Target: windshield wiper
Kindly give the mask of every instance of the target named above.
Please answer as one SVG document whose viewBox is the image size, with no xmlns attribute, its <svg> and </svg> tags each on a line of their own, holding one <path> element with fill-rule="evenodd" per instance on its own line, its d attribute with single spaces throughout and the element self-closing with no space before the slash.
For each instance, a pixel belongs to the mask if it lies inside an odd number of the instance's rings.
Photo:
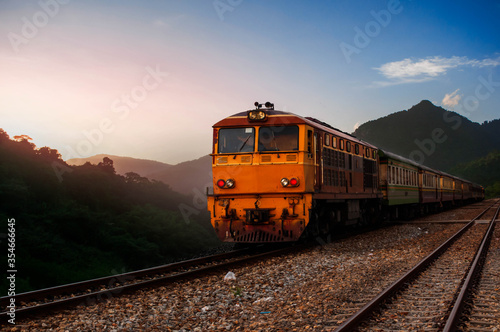
<svg viewBox="0 0 500 332">
<path fill-rule="evenodd" d="M 275 132 L 271 130 L 273 142 L 275 146 L 276 151 L 278 151 L 279 151 L 279 148 L 278 148 L 274 133 Z M 280 159 L 280 155 L 279 152 L 277 154 L 278 159 L 279 157 Z"/>
<path fill-rule="evenodd" d="M 238 151 L 238 152 L 242 152 L 241 151 L 248 141 L 250 139 L 251 135 L 250 134 L 242 144 Z"/>
</svg>

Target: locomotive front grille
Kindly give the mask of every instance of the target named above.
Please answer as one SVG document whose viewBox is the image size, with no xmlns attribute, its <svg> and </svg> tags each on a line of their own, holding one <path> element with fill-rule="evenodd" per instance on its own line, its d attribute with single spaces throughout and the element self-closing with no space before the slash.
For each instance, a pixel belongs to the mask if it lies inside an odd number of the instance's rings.
<svg viewBox="0 0 500 332">
<path fill-rule="evenodd" d="M 256 231 L 254 232 L 246 233 L 246 234 L 238 236 L 235 239 L 236 242 L 247 242 L 251 243 L 258 242 L 281 242 L 285 240 L 283 236 L 280 236 L 276 235 L 263 231 Z"/>
</svg>

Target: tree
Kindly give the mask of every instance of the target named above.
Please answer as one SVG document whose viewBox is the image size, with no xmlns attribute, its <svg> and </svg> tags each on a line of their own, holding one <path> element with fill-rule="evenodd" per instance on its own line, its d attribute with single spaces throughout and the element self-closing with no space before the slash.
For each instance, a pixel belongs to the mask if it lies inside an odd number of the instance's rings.
<svg viewBox="0 0 500 332">
<path fill-rule="evenodd" d="M 36 153 L 43 159 L 49 161 L 59 161 L 61 157 L 61 155 L 56 149 L 52 149 L 48 147 L 43 147 L 39 149 L 38 149 Z"/>
<path fill-rule="evenodd" d="M 4 130 L 0 128 L 0 143 L 2 143 L 6 141 L 10 140 L 10 138 L 8 134 Z"/>
<path fill-rule="evenodd" d="M 150 182 L 148 178 L 140 176 L 140 175 L 134 172 L 127 172 L 125 175 L 125 179 L 127 183 L 148 183 Z"/>
<path fill-rule="evenodd" d="M 112 174 L 115 174 L 115 172 L 113 160 L 112 160 L 108 157 L 104 157 L 102 163 L 101 161 L 98 165 L 98 167 L 102 168 L 105 172 Z"/>
</svg>

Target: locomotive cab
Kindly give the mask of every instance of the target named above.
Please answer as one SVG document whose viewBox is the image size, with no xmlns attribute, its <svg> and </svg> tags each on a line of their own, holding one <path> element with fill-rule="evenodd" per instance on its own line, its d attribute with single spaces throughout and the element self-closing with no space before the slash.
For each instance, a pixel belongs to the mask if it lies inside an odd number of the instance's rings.
<svg viewBox="0 0 500 332">
<path fill-rule="evenodd" d="M 221 121 L 214 125 L 212 168 L 214 188 L 213 193 L 208 196 L 208 208 L 211 213 L 212 224 L 220 239 L 227 242 L 268 242 L 297 241 L 307 224 L 309 211 L 311 207 L 311 194 L 314 189 L 311 183 L 314 177 L 314 158 L 308 146 L 306 127 L 295 115 L 274 110 L 273 104 L 267 103 L 264 109 L 261 104 L 256 103 L 256 109 L 236 114 Z"/>
</svg>

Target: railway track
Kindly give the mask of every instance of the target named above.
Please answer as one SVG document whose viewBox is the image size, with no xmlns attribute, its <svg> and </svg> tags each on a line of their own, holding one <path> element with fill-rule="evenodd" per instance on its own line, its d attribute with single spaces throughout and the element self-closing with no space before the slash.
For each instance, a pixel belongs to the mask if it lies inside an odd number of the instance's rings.
<svg viewBox="0 0 500 332">
<path fill-rule="evenodd" d="M 413 330 L 438 331 L 452 331 L 465 329 L 491 331 L 490 326 L 498 325 L 499 312 L 485 308 L 495 300 L 495 291 L 498 295 L 498 260 L 490 259 L 491 272 L 485 273 L 484 288 L 480 282 L 474 294 L 471 290 L 480 273 L 500 208 L 498 201 L 486 209 L 406 274 L 364 305 L 361 309 L 342 323 L 335 331 L 409 331 Z M 496 212 L 488 225 L 475 222 L 493 208 Z M 480 295 L 471 300 L 470 294 Z M 464 305 L 468 301 L 468 306 Z"/>
<path fill-rule="evenodd" d="M 301 246 L 297 246 L 271 250 L 267 249 L 243 249 L 221 254 L 204 257 L 126 273 L 64 285 L 23 293 L 16 295 L 16 319 L 20 319 L 48 313 L 56 310 L 65 309 L 80 305 L 88 305 L 103 301 L 140 289 L 162 285 L 182 280 L 193 278 L 216 271 L 267 257 L 279 255 L 305 248 Z M 1 308 L 6 308 L 11 297 L 1 297 L 0 302 Z M 1 324 L 5 324 L 8 318 L 8 311 L 0 312 Z"/>
<path fill-rule="evenodd" d="M 492 223 L 487 232 L 491 232 L 481 245 L 481 253 L 477 255 L 466 280 L 463 286 L 447 324 L 445 327 L 445 331 L 459 330 L 464 331 L 491 331 L 500 330 L 500 229 Z M 498 219 L 498 208 L 493 219 Z M 489 246 L 489 250 L 484 249 Z"/>
</svg>

